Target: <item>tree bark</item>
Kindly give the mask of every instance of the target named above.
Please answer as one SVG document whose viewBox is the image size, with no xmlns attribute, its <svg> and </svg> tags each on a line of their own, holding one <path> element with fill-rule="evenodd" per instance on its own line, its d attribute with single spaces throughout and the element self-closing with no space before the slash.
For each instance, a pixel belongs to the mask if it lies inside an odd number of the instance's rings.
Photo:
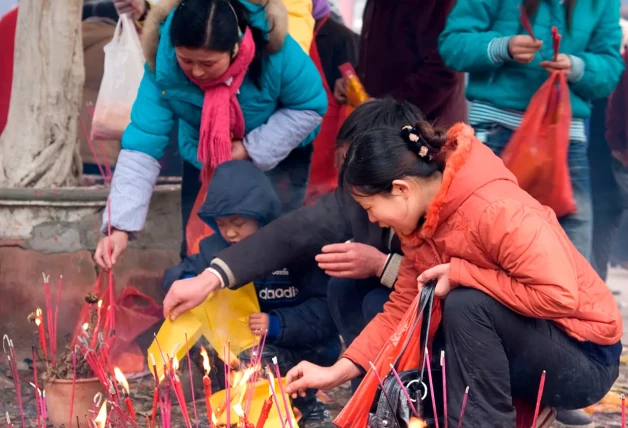
<svg viewBox="0 0 628 428">
<path fill-rule="evenodd" d="M 84 78 L 83 50 L 81 32 L 81 24 L 83 0 L 20 0 L 19 5 L 11 99 L 7 124 L 0 138 L 0 187 L 58 187 L 77 185 L 82 166 L 78 150 L 77 129 Z"/>
</svg>

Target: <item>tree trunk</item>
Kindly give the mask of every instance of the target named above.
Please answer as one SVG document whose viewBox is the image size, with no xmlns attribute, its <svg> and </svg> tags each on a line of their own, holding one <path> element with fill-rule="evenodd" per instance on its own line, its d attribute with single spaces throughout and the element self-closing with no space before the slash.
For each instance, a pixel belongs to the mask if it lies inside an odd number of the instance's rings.
<svg viewBox="0 0 628 428">
<path fill-rule="evenodd" d="M 81 21 L 83 0 L 20 0 L 19 5 L 11 99 L 7 125 L 0 138 L 0 187 L 56 187 L 77 185 L 82 165 L 78 151 L 77 128 L 84 78 L 83 50 L 81 32 Z"/>
</svg>

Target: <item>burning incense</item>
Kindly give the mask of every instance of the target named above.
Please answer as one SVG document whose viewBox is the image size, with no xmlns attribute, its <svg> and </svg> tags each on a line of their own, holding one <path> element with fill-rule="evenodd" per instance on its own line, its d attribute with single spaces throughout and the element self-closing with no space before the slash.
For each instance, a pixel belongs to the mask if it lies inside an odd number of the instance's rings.
<svg viewBox="0 0 628 428">
<path fill-rule="evenodd" d="M 134 422 L 137 418 L 131 401 L 129 384 L 124 375 L 118 367 L 114 367 L 114 373 L 116 381 L 120 384 L 124 393 L 124 400 L 128 414 Z"/>
<path fill-rule="evenodd" d="M 427 367 L 428 377 L 430 388 L 430 393 L 431 397 L 434 416 L 435 424 L 435 428 L 439 428 L 439 425 L 437 413 L 436 403 L 432 377 L 430 358 L 427 347 L 425 349 L 425 358 Z"/>
<path fill-rule="evenodd" d="M 17 398 L 18 403 L 20 410 L 22 425 L 22 427 L 26 427 L 25 422 L 22 399 L 20 381 L 19 375 L 19 371 L 17 367 L 17 361 L 15 357 L 15 352 L 12 340 L 5 334 L 3 337 L 3 350 L 7 357 L 10 366 Z M 34 360 L 33 364 L 36 364 L 36 360 Z M 7 345 L 8 347 L 8 353 L 7 350 Z"/>
<path fill-rule="evenodd" d="M 92 334 L 91 348 L 95 348 L 98 338 L 99 328 L 101 321 L 101 317 L 103 301 L 102 302 L 102 299 L 98 301 L 97 306 L 97 321 L 95 326 L 94 327 L 93 336 Z"/>
<path fill-rule="evenodd" d="M 60 275 L 58 284 L 55 309 L 53 335 L 50 339 L 51 343 L 51 348 L 54 347 L 54 351 L 51 351 L 53 360 L 57 350 L 58 318 L 60 299 L 61 292 L 63 279 L 63 275 Z M 71 426 L 71 420 L 70 422 L 70 428 Z"/>
<path fill-rule="evenodd" d="M 466 408 L 466 405 L 468 400 L 469 390 L 469 386 L 467 386 L 465 392 L 463 399 L 459 421 L 458 428 L 462 428 L 463 426 L 463 420 Z"/>
<path fill-rule="evenodd" d="M 285 428 L 285 423 L 282 414 L 278 399 L 276 395 L 275 386 L 275 382 L 274 377 L 270 368 L 271 367 L 267 367 L 268 374 L 269 386 L 274 402 L 275 406 L 277 410 L 282 427 L 283 428 Z M 287 416 L 288 417 L 289 413 Z"/>
<path fill-rule="evenodd" d="M 210 428 L 212 428 L 213 424 L 212 415 L 213 415 L 212 408 L 210 400 L 212 393 L 211 380 L 209 376 L 211 369 L 207 352 L 203 346 L 201 346 L 201 350 L 200 352 L 203 359 L 203 366 L 205 373 L 203 380 L 205 399 L 208 420 Z"/>
<path fill-rule="evenodd" d="M 46 311 L 46 315 L 48 327 L 48 334 L 50 341 L 50 353 L 51 361 L 54 360 L 54 348 L 52 342 L 54 331 L 52 308 L 49 279 L 51 277 L 42 273 L 44 282 L 45 299 Z M 45 342 L 45 333 L 44 335 L 44 344 Z"/>
<path fill-rule="evenodd" d="M 71 395 L 69 415 L 69 428 L 72 428 L 73 411 L 75 391 L 76 379 L 77 375 L 76 366 L 77 366 L 76 347 L 72 354 L 73 375 L 72 380 Z"/>
<path fill-rule="evenodd" d="M 388 405 L 392 415 L 396 414 L 392 406 L 392 402 L 390 400 L 385 388 L 382 380 L 376 368 L 373 363 L 369 361 L 369 364 L 371 368 L 377 379 L 378 383 Z"/>
<path fill-rule="evenodd" d="M 159 404 L 159 394 L 160 396 L 159 387 L 159 381 L 158 377 L 156 364 L 155 359 L 152 353 L 150 355 L 153 367 L 154 378 L 155 382 L 153 401 L 152 414 L 152 419 L 151 417 L 152 424 L 149 424 L 149 427 L 156 427 L 156 421 L 157 407 Z"/>
<path fill-rule="evenodd" d="M 419 416 L 417 411 L 415 407 L 412 402 L 407 390 L 399 376 L 393 364 L 390 364 L 390 366 L 391 370 L 401 389 L 407 400 L 408 404 L 414 415 L 418 418 Z"/>
<path fill-rule="evenodd" d="M 625 400 L 626 398 L 624 393 L 622 393 L 621 396 L 621 403 L 622 401 L 621 412 L 622 428 L 624 428 L 626 425 L 626 404 Z"/>
<path fill-rule="evenodd" d="M 48 353 L 47 349 L 46 340 L 45 327 L 43 322 L 42 317 L 43 312 L 42 312 L 41 308 L 36 308 L 36 314 L 35 323 L 38 328 L 40 340 L 40 345 L 44 354 L 44 358 L 48 363 Z"/>
<path fill-rule="evenodd" d="M 176 397 L 181 409 L 183 417 L 187 427 L 191 428 L 191 423 L 187 409 L 181 383 L 176 373 L 179 367 L 179 362 L 175 355 L 173 359 L 171 366 L 170 375 L 171 380 Z"/>
<path fill-rule="evenodd" d="M 273 403 L 272 395 L 272 391 L 270 388 L 270 382 L 269 385 L 269 397 L 264 401 L 258 421 L 255 428 L 263 428 L 270 413 Z"/>
<path fill-rule="evenodd" d="M 13 428 L 13 424 L 11 422 L 10 415 L 9 417 L 9 413 L 7 410 L 6 415 L 7 427 L 9 428 Z"/>
<path fill-rule="evenodd" d="M 447 396 L 446 373 L 446 366 L 445 353 L 444 349 L 441 353 L 440 363 L 442 370 L 442 376 L 443 394 L 444 416 L 444 428 L 448 428 L 448 417 Z"/>
<path fill-rule="evenodd" d="M 230 397 L 231 393 L 230 367 L 230 357 L 227 353 L 226 347 L 223 346 L 224 361 L 225 375 L 226 401 L 226 412 L 227 410 L 226 421 L 227 427 L 231 427 L 230 418 L 231 420 L 231 401 Z M 229 349 L 230 347 L 230 341 L 229 343 Z"/>
<path fill-rule="evenodd" d="M 187 332 L 184 332 L 186 347 L 186 356 L 188 363 L 188 367 L 190 382 L 190 386 L 193 405 L 193 408 L 195 420 L 195 427 L 198 428 L 198 418 L 196 402 L 194 389 L 192 369 L 190 356 L 189 351 L 188 339 Z"/>
<path fill-rule="evenodd" d="M 247 387 L 247 400 L 245 410 L 246 414 L 250 413 L 251 405 L 252 405 L 255 388 L 261 368 L 262 357 L 268 330 L 266 329 L 262 337 L 258 343 L 257 349 L 254 354 L 255 357 L 253 366 L 255 370 L 253 377 L 250 383 Z"/>
<path fill-rule="evenodd" d="M 277 358 L 278 357 L 273 357 L 272 360 L 275 370 L 276 375 L 279 382 L 280 391 L 282 396 L 282 399 L 284 404 L 286 415 L 290 428 L 294 428 L 291 416 L 290 415 L 289 399 L 287 396 L 284 389 Z"/>
<path fill-rule="evenodd" d="M 545 369 L 542 373 L 538 392 L 536 405 L 534 415 L 532 427 L 536 427 L 537 425 L 537 421 L 540 409 L 541 400 L 544 388 L 545 379 L 546 375 Z"/>
</svg>

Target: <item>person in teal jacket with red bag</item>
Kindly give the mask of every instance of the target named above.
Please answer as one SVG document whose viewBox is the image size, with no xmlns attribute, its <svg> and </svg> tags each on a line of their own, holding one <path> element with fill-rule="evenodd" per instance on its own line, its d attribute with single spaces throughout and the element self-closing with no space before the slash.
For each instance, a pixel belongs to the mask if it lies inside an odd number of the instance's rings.
<svg viewBox="0 0 628 428">
<path fill-rule="evenodd" d="M 558 219 L 573 243 L 584 256 L 589 258 L 592 238 L 592 215 L 589 165 L 587 155 L 587 140 L 584 123 L 591 113 L 590 100 L 608 96 L 617 84 L 624 67 L 619 51 L 622 35 L 619 23 L 620 0 L 532 0 L 514 1 L 492 0 L 458 0 L 439 39 L 439 51 L 447 66 L 470 74 L 466 94 L 471 104 L 468 121 L 475 129 L 477 137 L 499 156 L 518 127 L 532 97 L 549 76 L 548 72 L 559 70 L 566 74 L 569 86 L 572 111 L 568 164 L 578 212 Z M 578 412 L 559 411 L 557 420 L 567 427 L 593 426 L 589 418 Z M 553 61 L 552 29 L 555 25 L 562 36 L 559 56 Z M 520 6 L 530 18 L 535 39 L 526 33 L 520 20 Z"/>
<path fill-rule="evenodd" d="M 142 231 L 152 193 L 159 171 L 159 159 L 163 156 L 174 126 L 178 126 L 178 145 L 183 162 L 182 207 L 192 207 L 200 188 L 200 176 L 206 183 L 214 166 L 228 160 L 249 160 L 267 174 L 277 191 L 286 211 L 300 206 L 305 194 L 311 161 L 312 146 L 327 108 L 327 97 L 316 67 L 294 39 L 287 32 L 287 13 L 280 0 L 259 1 L 231 0 L 163 0 L 152 7 L 143 25 L 142 39 L 147 65 L 131 114 L 131 122 L 125 130 L 111 188 L 111 219 L 105 209 L 102 231 L 106 231 L 109 219 L 113 232 L 111 238 L 103 238 L 96 249 L 95 260 L 103 268 L 110 269 L 126 246 L 129 234 Z M 110 258 L 108 249 L 109 241 L 113 250 Z"/>
<path fill-rule="evenodd" d="M 548 71 L 559 70 L 566 74 L 569 86 L 573 118 L 570 131 L 569 168 L 578 212 L 561 218 L 561 224 L 574 244 L 585 257 L 589 258 L 592 233 L 592 216 L 587 145 L 584 123 L 591 113 L 590 101 L 610 94 L 617 84 L 624 67 L 619 51 L 622 34 L 619 23 L 619 0 L 534 0 L 512 1 L 488 0 L 458 0 L 439 39 L 439 50 L 446 64 L 451 68 L 470 73 L 466 96 L 470 102 L 469 123 L 474 127 L 479 138 L 499 155 L 519 125 L 532 96 L 549 77 Z M 552 26 L 557 28 L 562 37 L 557 61 L 553 61 Z M 535 39 L 526 33 L 520 21 L 520 5 L 530 18 Z"/>
</svg>

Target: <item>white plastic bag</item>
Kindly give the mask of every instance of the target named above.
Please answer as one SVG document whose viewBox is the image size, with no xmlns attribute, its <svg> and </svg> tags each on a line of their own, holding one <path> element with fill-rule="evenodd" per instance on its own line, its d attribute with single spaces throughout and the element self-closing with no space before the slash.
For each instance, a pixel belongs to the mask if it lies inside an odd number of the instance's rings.
<svg viewBox="0 0 628 428">
<path fill-rule="evenodd" d="M 135 25 L 128 14 L 122 14 L 119 19 L 112 40 L 104 48 L 105 56 L 103 77 L 99 91 L 92 122 L 91 138 L 95 140 L 120 140 L 123 132 L 130 121 L 131 109 L 136 97 L 140 83 L 144 73 L 144 57 Z"/>
</svg>

